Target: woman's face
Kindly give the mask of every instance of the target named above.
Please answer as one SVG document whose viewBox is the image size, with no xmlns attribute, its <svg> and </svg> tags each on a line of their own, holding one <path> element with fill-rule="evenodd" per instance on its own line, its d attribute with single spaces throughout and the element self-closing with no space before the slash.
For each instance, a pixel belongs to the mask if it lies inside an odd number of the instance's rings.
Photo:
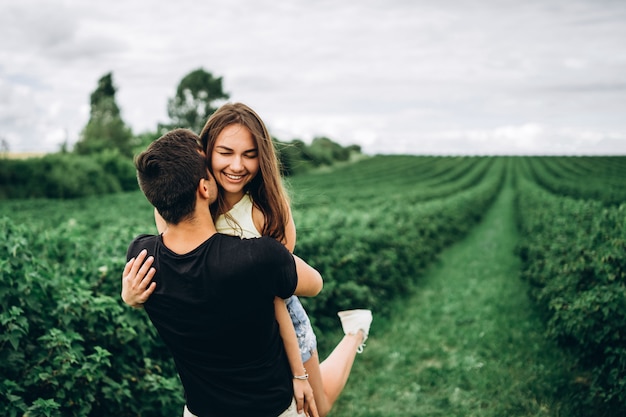
<svg viewBox="0 0 626 417">
<path fill-rule="evenodd" d="M 211 156 L 211 166 L 216 180 L 219 185 L 225 192 L 227 196 L 242 198 L 244 186 L 251 181 L 257 174 L 259 170 L 259 166 L 258 149 L 256 143 L 249 130 L 241 124 L 232 124 L 223 129 L 217 137 Z"/>
</svg>

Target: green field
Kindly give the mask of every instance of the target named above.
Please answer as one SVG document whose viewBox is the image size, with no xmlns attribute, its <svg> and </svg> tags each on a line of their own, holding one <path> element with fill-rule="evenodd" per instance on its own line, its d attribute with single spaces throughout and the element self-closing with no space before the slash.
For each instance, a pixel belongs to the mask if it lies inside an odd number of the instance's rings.
<svg viewBox="0 0 626 417">
<path fill-rule="evenodd" d="M 287 180 L 298 233 L 296 253 L 320 270 L 326 282 L 319 297 L 302 300 L 316 328 L 322 357 L 341 337 L 336 311 L 352 308 L 371 308 L 375 317 L 365 352 L 357 358 L 348 385 L 331 416 L 621 416 L 626 410 L 626 163 L 626 157 L 475 157 L 375 156 L 347 165 L 292 177 Z M 118 296 L 127 243 L 138 233 L 154 233 L 152 210 L 139 191 L 73 200 L 5 200 L 0 203 L 0 278 L 0 370 L 0 407 L 6 416 L 141 416 L 179 415 L 183 401 L 180 385 L 168 354 L 143 313 L 124 306 Z"/>
</svg>

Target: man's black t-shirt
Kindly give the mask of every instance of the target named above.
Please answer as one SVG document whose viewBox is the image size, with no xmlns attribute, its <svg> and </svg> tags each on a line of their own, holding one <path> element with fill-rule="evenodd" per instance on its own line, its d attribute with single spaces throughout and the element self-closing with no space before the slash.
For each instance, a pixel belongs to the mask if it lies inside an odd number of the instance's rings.
<svg viewBox="0 0 626 417">
<path fill-rule="evenodd" d="M 127 258 L 136 257 L 144 247 L 155 259 L 153 265 L 157 271 L 153 279 L 158 287 L 143 306 L 172 354 L 183 385 L 189 410 L 199 416 L 277 416 L 290 405 L 293 394 L 292 377 L 275 317 L 273 301 L 275 296 L 286 298 L 294 294 L 297 278 L 293 256 L 278 242 L 272 238 L 242 239 L 217 233 L 188 254 L 180 255 L 172 252 L 163 244 L 161 236 L 143 235 L 136 238 L 128 248 Z"/>
</svg>

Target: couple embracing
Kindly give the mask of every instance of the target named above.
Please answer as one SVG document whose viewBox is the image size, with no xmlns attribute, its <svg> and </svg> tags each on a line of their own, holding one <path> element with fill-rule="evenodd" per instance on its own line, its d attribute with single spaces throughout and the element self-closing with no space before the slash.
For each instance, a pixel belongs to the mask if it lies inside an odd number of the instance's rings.
<svg viewBox="0 0 626 417">
<path fill-rule="evenodd" d="M 319 362 L 316 338 L 307 315 L 297 296 L 314 296 L 322 290 L 322 278 L 317 271 L 292 253 L 295 247 L 296 232 L 287 197 L 282 185 L 278 163 L 271 138 L 263 122 L 253 110 L 241 103 L 228 103 L 217 110 L 207 121 L 200 136 L 186 129 L 176 129 L 165 134 L 134 159 L 140 188 L 155 209 L 155 219 L 159 235 L 140 235 L 130 244 L 122 281 L 122 299 L 133 307 L 143 306 L 173 356 L 185 393 L 184 416 L 293 416 L 305 413 L 311 416 L 325 416 L 345 386 L 357 352 L 361 352 L 373 317 L 368 309 L 338 312 L 345 335 L 325 361 Z"/>
</svg>

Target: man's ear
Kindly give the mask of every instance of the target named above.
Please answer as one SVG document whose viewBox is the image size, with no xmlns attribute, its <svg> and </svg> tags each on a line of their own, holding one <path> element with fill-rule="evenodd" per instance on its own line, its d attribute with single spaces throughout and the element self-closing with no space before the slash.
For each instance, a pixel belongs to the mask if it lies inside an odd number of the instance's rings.
<svg viewBox="0 0 626 417">
<path fill-rule="evenodd" d="M 202 178 L 204 179 L 201 179 L 198 185 L 198 190 L 197 190 L 200 196 L 204 199 L 210 199 L 210 194 L 209 181 L 210 180 Z"/>
</svg>

